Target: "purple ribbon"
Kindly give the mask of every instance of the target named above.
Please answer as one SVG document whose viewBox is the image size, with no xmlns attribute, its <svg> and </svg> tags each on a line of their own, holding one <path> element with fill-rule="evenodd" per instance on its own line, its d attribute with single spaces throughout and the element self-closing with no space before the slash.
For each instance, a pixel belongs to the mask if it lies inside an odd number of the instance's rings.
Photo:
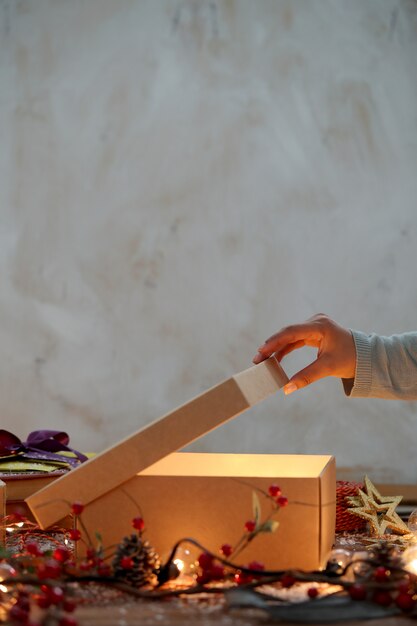
<svg viewBox="0 0 417 626">
<path fill-rule="evenodd" d="M 66 463 L 72 466 L 76 466 L 81 462 L 88 460 L 85 455 L 69 447 L 69 437 L 67 433 L 59 431 L 47 430 L 40 430 L 31 432 L 28 437 L 27 441 L 23 442 L 15 435 L 5 430 L 0 429 L 0 457 L 5 456 L 19 455 L 19 459 L 25 459 L 49 461 L 58 461 Z M 76 458 L 55 454 L 60 451 L 68 451 L 73 453 Z"/>
</svg>

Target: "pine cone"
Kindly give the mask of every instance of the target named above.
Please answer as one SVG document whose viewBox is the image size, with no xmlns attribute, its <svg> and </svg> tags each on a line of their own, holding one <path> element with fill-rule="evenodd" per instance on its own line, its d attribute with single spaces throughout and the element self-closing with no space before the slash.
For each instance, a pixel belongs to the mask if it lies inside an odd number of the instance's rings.
<svg viewBox="0 0 417 626">
<path fill-rule="evenodd" d="M 401 559 L 401 554 L 398 546 L 393 545 L 388 542 L 382 541 L 372 547 L 373 558 L 379 564 L 388 568 L 401 567 L 402 560 Z"/>
<path fill-rule="evenodd" d="M 115 577 L 135 587 L 150 586 L 155 586 L 157 583 L 157 572 L 160 567 L 160 560 L 158 555 L 152 546 L 138 534 L 133 534 L 124 538 L 122 542 L 118 546 L 112 563 Z M 123 568 L 121 564 L 123 557 L 131 557 L 134 566 L 130 569 Z"/>
</svg>

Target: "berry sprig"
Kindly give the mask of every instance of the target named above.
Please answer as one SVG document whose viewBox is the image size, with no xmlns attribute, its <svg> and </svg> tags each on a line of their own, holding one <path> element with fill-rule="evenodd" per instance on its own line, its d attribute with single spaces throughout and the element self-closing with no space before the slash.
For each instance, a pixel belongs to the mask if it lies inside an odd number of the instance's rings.
<svg viewBox="0 0 417 626">
<path fill-rule="evenodd" d="M 282 508 L 288 505 L 288 498 L 282 495 L 281 488 L 275 484 L 271 484 L 267 492 L 260 489 L 256 490 L 271 504 L 271 509 L 268 515 L 262 520 L 260 501 L 256 491 L 252 492 L 253 512 L 253 517 L 244 523 L 244 532 L 235 545 L 225 543 L 220 546 L 220 553 L 223 559 L 233 561 L 259 534 L 275 532 L 280 524 L 274 518 Z M 199 572 L 196 579 L 197 583 L 202 585 L 220 580 L 226 576 L 224 566 L 219 563 L 219 559 L 214 557 L 208 553 L 203 553 L 198 557 Z M 235 573 L 228 573 L 237 584 L 246 584 L 255 580 L 259 577 L 259 573 L 265 570 L 264 564 L 257 561 L 253 561 Z"/>
<path fill-rule="evenodd" d="M 67 531 L 67 539 L 74 543 L 82 542 L 86 543 L 85 555 L 75 563 L 72 552 L 66 545 L 58 545 L 53 549 L 43 549 L 38 541 L 30 538 L 24 542 L 22 552 L 10 558 L 10 554 L 5 552 L 3 556 L 13 563 L 15 569 L 10 565 L 10 570 L 15 578 L 10 578 L 10 583 L 16 583 L 13 606 L 8 610 L 7 618 L 9 623 L 30 626 L 53 623 L 59 626 L 79 626 L 73 614 L 76 608 L 76 602 L 68 590 L 68 582 L 98 579 L 110 580 L 114 575 L 113 569 L 105 560 L 112 558 L 113 553 L 105 558 L 101 538 L 97 534 L 98 543 L 95 547 L 82 521 L 84 505 L 78 501 L 71 504 L 70 508 L 74 521 L 74 527 Z M 140 537 L 146 528 L 142 515 L 132 519 L 132 525 Z M 121 560 L 121 568 L 126 571 L 134 568 L 134 556 L 124 556 Z M 7 523 L 19 524 L 19 531 L 22 524 L 27 524 L 31 528 L 32 524 L 23 517 L 14 515 L 13 519 L 7 518 Z M 36 606 L 38 611 L 41 610 L 41 622 L 34 622 L 31 618 L 31 606 Z M 26 588 L 24 580 L 29 584 Z"/>
<path fill-rule="evenodd" d="M 24 554 L 13 559 L 16 567 L 16 578 L 11 578 L 9 584 L 16 583 L 14 589 L 14 604 L 9 608 L 7 616 L 8 623 L 30 626 L 40 626 L 47 623 L 53 623 L 59 626 L 78 626 L 78 622 L 72 615 L 76 608 L 76 602 L 73 597 L 64 568 L 64 562 L 69 561 L 70 553 L 63 547 L 57 548 L 52 552 L 48 550 L 43 551 L 34 541 L 26 543 L 27 552 L 31 560 Z M 35 606 L 41 611 L 39 623 L 32 620 L 31 609 Z"/>
<path fill-rule="evenodd" d="M 347 582 L 345 586 L 351 599 L 355 601 L 370 601 L 384 607 L 395 605 L 403 612 L 408 613 L 413 612 L 417 605 L 417 577 L 404 569 L 401 557 L 391 548 L 381 542 L 375 549 L 375 554 L 362 561 L 364 568 L 355 573 L 356 580 L 352 583 Z M 343 578 L 352 567 L 357 567 L 361 561 L 356 560 L 348 563 L 342 574 Z"/>
</svg>

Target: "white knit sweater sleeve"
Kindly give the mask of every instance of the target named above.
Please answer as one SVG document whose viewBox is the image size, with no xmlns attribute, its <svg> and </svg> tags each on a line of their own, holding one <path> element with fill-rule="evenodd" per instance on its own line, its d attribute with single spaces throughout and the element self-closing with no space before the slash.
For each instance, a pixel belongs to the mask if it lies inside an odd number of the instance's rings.
<svg viewBox="0 0 417 626">
<path fill-rule="evenodd" d="M 373 334 L 367 335 L 356 330 L 351 330 L 356 348 L 356 371 L 354 380 L 343 380 L 343 384 L 346 394 L 354 398 L 384 398 L 394 400 L 417 400 L 417 332 L 405 333 L 388 337 Z"/>
<path fill-rule="evenodd" d="M 417 400 L 417 332 L 412 332 L 386 337 L 373 334 L 368 335 L 362 332 L 351 330 L 356 348 L 356 363 L 355 380 L 343 380 L 345 391 L 350 397 L 370 397 L 390 399 Z"/>
</svg>

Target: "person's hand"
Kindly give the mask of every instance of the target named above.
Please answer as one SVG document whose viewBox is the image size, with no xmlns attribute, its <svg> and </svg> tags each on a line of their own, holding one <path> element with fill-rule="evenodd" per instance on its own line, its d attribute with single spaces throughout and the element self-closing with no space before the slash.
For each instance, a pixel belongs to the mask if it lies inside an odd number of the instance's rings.
<svg viewBox="0 0 417 626">
<path fill-rule="evenodd" d="M 316 347 L 318 351 L 316 360 L 293 376 L 284 388 L 284 393 L 289 394 L 327 376 L 333 376 L 345 379 L 353 379 L 355 375 L 356 357 L 356 349 L 351 332 L 339 325 L 324 314 L 318 314 L 301 324 L 292 325 L 282 329 L 268 339 L 258 348 L 258 352 L 253 359 L 254 364 L 260 363 L 274 354 L 280 362 L 286 354 L 304 346 Z"/>
</svg>

